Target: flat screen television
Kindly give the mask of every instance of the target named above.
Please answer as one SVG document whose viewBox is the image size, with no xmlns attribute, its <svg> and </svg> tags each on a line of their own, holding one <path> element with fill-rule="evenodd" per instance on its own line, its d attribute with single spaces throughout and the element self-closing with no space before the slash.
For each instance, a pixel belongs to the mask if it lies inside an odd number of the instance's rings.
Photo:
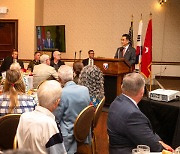
<svg viewBox="0 0 180 154">
<path fill-rule="evenodd" d="M 36 26 L 37 43 L 37 50 L 40 51 L 52 51 L 59 50 L 61 52 L 66 52 L 65 34 L 65 25 L 52 25 L 50 26 Z"/>
</svg>

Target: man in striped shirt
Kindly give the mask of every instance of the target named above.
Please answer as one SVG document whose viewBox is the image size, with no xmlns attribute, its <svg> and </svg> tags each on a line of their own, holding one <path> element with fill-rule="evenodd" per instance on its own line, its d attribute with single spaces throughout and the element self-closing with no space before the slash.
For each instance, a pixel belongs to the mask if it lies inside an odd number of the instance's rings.
<svg viewBox="0 0 180 154">
<path fill-rule="evenodd" d="M 35 110 L 31 112 L 22 114 L 19 123 L 17 130 L 17 134 L 18 146 L 21 149 L 30 149 L 38 152 L 44 154 L 48 153 L 49 154 L 66 154 L 66 151 L 64 146 L 63 139 L 61 134 L 60 129 L 55 121 L 55 117 L 52 113 L 56 108 L 59 104 L 62 90 L 60 83 L 54 80 L 49 80 L 41 84 L 37 92 L 37 94 L 39 102 L 39 106 L 36 106 Z"/>
</svg>

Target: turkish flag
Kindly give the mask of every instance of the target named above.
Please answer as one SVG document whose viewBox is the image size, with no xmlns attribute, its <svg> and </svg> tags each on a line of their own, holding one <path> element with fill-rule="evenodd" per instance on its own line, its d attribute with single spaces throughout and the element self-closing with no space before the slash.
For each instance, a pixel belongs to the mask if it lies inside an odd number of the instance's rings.
<svg viewBox="0 0 180 154">
<path fill-rule="evenodd" d="M 148 25 L 145 38 L 144 45 L 142 53 L 141 69 L 141 73 L 147 78 L 149 78 L 151 73 L 152 56 L 152 19 L 150 19 Z"/>
</svg>

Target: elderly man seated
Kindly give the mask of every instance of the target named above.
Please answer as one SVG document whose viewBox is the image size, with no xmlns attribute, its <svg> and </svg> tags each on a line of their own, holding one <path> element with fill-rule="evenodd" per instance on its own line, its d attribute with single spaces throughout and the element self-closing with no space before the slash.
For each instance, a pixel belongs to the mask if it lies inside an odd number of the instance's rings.
<svg viewBox="0 0 180 154">
<path fill-rule="evenodd" d="M 50 64 L 50 59 L 48 55 L 45 54 L 41 56 L 40 59 L 41 64 L 37 65 L 34 66 L 33 75 L 33 87 L 36 88 L 37 88 L 38 85 L 42 82 L 48 79 L 56 79 L 56 80 L 58 79 L 58 75 L 56 71 L 53 67 L 49 66 Z"/>
<path fill-rule="evenodd" d="M 54 112 L 56 118 L 60 124 L 60 126 L 62 133 L 66 150 L 69 153 L 67 154 L 72 154 L 76 153 L 77 149 L 77 144 L 73 135 L 73 133 L 74 123 L 77 117 L 82 110 L 89 105 L 90 101 L 90 99 L 89 92 L 87 87 L 75 84 L 75 82 L 73 80 L 73 71 L 72 67 L 65 65 L 63 65 L 59 68 L 58 73 L 59 79 L 61 83 L 64 87 L 62 91 L 62 94 L 60 103 L 56 110 Z"/>
<path fill-rule="evenodd" d="M 26 114 L 26 113 L 21 116 L 17 130 L 17 134 L 18 146 L 21 149 L 30 149 L 34 151 L 36 151 L 42 154 L 64 154 L 66 153 L 65 148 L 63 143 L 63 139 L 60 130 L 56 124 L 54 115 L 51 113 L 55 110 L 59 103 L 61 95 L 62 90 L 61 86 L 59 82 L 54 80 L 50 80 L 42 83 L 39 88 L 37 92 L 37 94 L 39 102 L 39 106 L 36 106 L 35 110 Z"/>
<path fill-rule="evenodd" d="M 50 62 L 50 66 L 54 67 L 57 72 L 58 70 L 61 65 L 65 65 L 65 63 L 59 59 L 61 59 L 61 53 L 58 51 L 54 51 L 53 54 L 53 60 Z"/>
</svg>

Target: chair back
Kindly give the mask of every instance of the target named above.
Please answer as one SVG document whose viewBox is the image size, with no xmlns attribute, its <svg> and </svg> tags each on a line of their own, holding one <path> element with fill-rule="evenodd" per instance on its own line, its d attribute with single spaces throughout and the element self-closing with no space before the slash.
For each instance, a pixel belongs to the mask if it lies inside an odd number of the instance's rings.
<svg viewBox="0 0 180 154">
<path fill-rule="evenodd" d="M 89 105 L 91 106 L 88 106 L 80 112 L 80 113 L 76 119 L 75 123 L 74 124 L 74 134 L 76 141 L 80 142 L 84 142 L 88 135 L 89 135 L 91 126 L 92 124 L 94 113 L 94 109 L 93 105 Z"/>
<path fill-rule="evenodd" d="M 93 120 L 93 128 L 95 128 L 99 119 L 100 115 L 102 111 L 103 105 L 104 107 L 105 100 L 105 96 L 104 96 L 98 105 L 95 112 Z"/>
<path fill-rule="evenodd" d="M 22 114 L 8 114 L 0 118 L 0 147 L 2 150 L 13 149 L 13 145 L 14 139 L 16 132 L 19 121 L 20 115 Z"/>
</svg>

